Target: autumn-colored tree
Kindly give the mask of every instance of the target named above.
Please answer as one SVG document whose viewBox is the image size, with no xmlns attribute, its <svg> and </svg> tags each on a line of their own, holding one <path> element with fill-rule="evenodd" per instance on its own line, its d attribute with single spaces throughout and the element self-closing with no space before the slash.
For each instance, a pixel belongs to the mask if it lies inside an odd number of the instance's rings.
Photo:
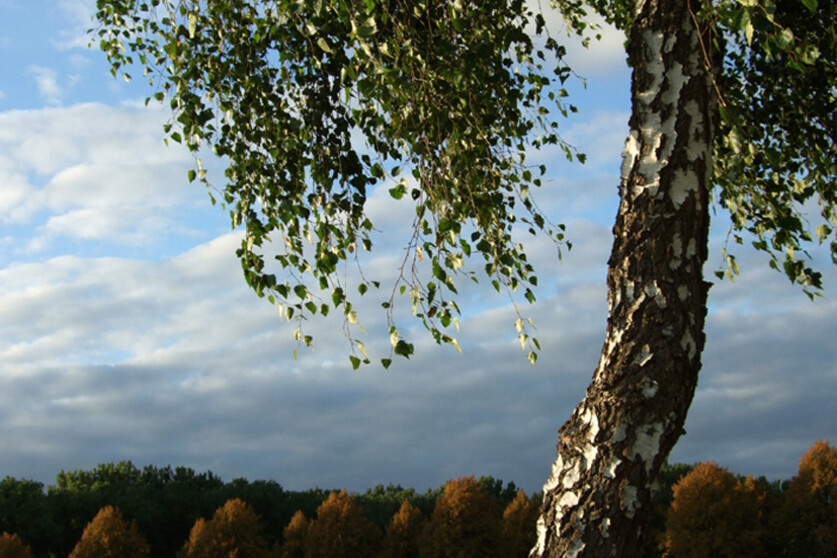
<svg viewBox="0 0 837 558">
<path fill-rule="evenodd" d="M 503 540 L 508 557 L 518 557 L 525 558 L 535 543 L 536 535 L 536 520 L 538 516 L 538 506 L 528 498 L 523 491 L 518 491 L 514 499 L 504 510 L 502 524 Z"/>
<path fill-rule="evenodd" d="M 674 498 L 667 515 L 665 542 L 666 557 L 671 558 L 688 558 L 757 557 L 766 555 L 763 545 L 764 532 L 762 528 L 760 510 L 765 492 L 759 482 L 751 478 L 743 482 L 725 469 L 712 462 L 706 462 L 698 465 L 673 487 Z"/>
<path fill-rule="evenodd" d="M 381 534 L 378 528 L 365 514 L 363 510 L 348 493 L 344 490 L 339 492 L 334 492 L 317 508 L 316 517 L 312 522 L 306 538 L 306 558 L 367 558 L 375 554 L 380 543 Z"/>
<path fill-rule="evenodd" d="M 398 511 L 392 518 L 388 526 L 382 547 L 381 558 L 418 558 L 418 542 L 419 536 L 424 526 L 425 522 L 420 510 L 405 498 Z"/>
<path fill-rule="evenodd" d="M 237 498 L 228 501 L 214 512 L 212 520 L 198 519 L 191 530 L 188 541 L 178 554 L 178 558 L 227 558 L 232 555 L 241 558 L 265 558 L 268 554 L 267 544 L 260 533 L 259 519 L 252 507 Z"/>
<path fill-rule="evenodd" d="M 31 551 L 16 534 L 12 534 L 4 532 L 0 537 L 0 558 L 32 558 Z"/>
<path fill-rule="evenodd" d="M 503 557 L 501 545 L 501 528 L 500 515 L 496 501 L 482 491 L 472 476 L 447 481 L 444 492 L 437 502 L 429 523 L 420 537 L 419 552 L 421 558 L 485 558 L 494 556 Z"/>
<path fill-rule="evenodd" d="M 277 554 L 279 558 L 305 558 L 305 541 L 311 524 L 311 520 L 307 518 L 301 510 L 298 510 L 292 517 L 288 525 L 284 528 L 283 535 L 283 542 Z"/>
<path fill-rule="evenodd" d="M 800 459 L 797 475 L 791 480 L 781 509 L 777 515 L 777 531 L 783 534 L 781 538 L 785 543 L 785 555 L 792 558 L 803 557 L 837 557 L 837 448 L 832 447 L 828 441 L 817 441 Z"/>
<path fill-rule="evenodd" d="M 150 547 L 134 521 L 129 522 L 123 518 L 121 511 L 113 506 L 104 506 L 86 526 L 79 541 L 68 558 L 146 558 L 150 556 Z"/>
</svg>

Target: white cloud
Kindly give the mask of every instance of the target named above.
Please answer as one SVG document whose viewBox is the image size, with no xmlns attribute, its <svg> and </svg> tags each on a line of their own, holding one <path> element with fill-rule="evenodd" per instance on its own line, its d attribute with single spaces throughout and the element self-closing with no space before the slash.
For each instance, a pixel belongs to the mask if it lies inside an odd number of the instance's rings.
<svg viewBox="0 0 837 558">
<path fill-rule="evenodd" d="M 570 43 L 567 50 L 567 61 L 574 70 L 583 77 L 590 79 L 597 77 L 609 77 L 616 73 L 624 74 L 628 72 L 627 57 L 624 45 L 625 41 L 625 33 L 606 23 L 600 16 L 595 15 L 590 18 L 592 22 L 600 27 L 595 33 L 600 35 L 600 39 L 592 38 L 587 49 L 578 41 Z"/>
<path fill-rule="evenodd" d="M 48 105 L 60 105 L 64 94 L 63 88 L 58 83 L 57 73 L 52 69 L 41 66 L 33 65 L 29 67 L 30 74 L 34 77 L 38 90 L 40 94 Z"/>
<path fill-rule="evenodd" d="M 65 240 L 77 239 L 140 246 L 174 235 L 178 237 L 198 234 L 191 223 L 196 208 L 209 206 L 202 188 L 186 183 L 186 171 L 194 163 L 186 151 L 178 146 L 167 148 L 162 141 L 162 115 L 160 111 L 128 107 L 118 108 L 87 104 L 64 108 L 0 113 L 0 145 L 5 156 L 0 156 L 0 176 L 6 179 L 0 199 L 0 221 L 17 225 L 35 227 L 16 246 L 31 253 L 51 249 Z"/>
<path fill-rule="evenodd" d="M 605 110 L 597 110 L 585 115 L 584 122 L 574 122 L 564 135 L 566 140 L 587 156 L 586 169 L 614 174 L 618 173 L 621 152 L 628 134 L 628 120 L 630 115 L 628 111 Z"/>
<path fill-rule="evenodd" d="M 92 16 L 95 12 L 95 3 L 89 0 L 59 0 L 57 7 L 64 16 L 64 28 L 59 32 L 58 37 L 55 41 L 56 46 L 62 50 L 66 50 L 74 48 L 87 48 L 92 38 L 87 34 L 87 30 L 93 26 Z"/>
<path fill-rule="evenodd" d="M 605 22 L 603 18 L 590 10 L 587 20 L 597 28 L 590 33 L 589 47 L 585 48 L 576 34 L 568 35 L 567 25 L 558 9 L 550 7 L 546 0 L 528 0 L 527 4 L 536 13 L 543 13 L 547 28 L 552 37 L 567 49 L 565 60 L 576 73 L 587 79 L 606 77 L 610 77 L 615 73 L 623 73 L 627 71 L 626 55 L 624 46 L 625 34 Z M 595 38 L 598 33 L 600 39 Z"/>
</svg>

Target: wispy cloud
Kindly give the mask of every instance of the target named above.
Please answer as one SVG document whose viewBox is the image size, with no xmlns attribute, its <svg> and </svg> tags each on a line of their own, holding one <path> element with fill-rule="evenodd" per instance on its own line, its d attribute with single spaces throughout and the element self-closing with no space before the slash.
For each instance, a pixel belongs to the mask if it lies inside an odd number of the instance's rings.
<svg viewBox="0 0 837 558">
<path fill-rule="evenodd" d="M 59 33 L 55 42 L 57 47 L 62 50 L 66 50 L 74 48 L 87 48 L 91 38 L 86 31 L 93 26 L 92 16 L 95 12 L 95 2 L 88 0 L 59 0 L 56 7 L 62 12 L 65 26 Z"/>
<path fill-rule="evenodd" d="M 208 206 L 208 201 L 202 190 L 186 182 L 186 170 L 194 162 L 184 149 L 163 146 L 161 129 L 162 116 L 154 111 L 129 108 L 114 109 L 100 105 L 76 105 L 68 108 L 8 112 L 0 115 L 0 147 L 5 155 L 0 156 L 0 175 L 4 186 L 0 194 L 0 222 L 32 228 L 17 248 L 32 252 L 43 251 L 65 240 L 101 241 L 114 245 L 147 245 L 153 239 L 188 236 L 196 232 L 187 219 L 199 206 Z"/>
<path fill-rule="evenodd" d="M 57 106 L 61 104 L 64 93 L 63 88 L 59 85 L 56 72 L 52 69 L 41 66 L 34 65 L 29 67 L 29 71 L 35 80 L 39 93 L 48 105 Z"/>
</svg>

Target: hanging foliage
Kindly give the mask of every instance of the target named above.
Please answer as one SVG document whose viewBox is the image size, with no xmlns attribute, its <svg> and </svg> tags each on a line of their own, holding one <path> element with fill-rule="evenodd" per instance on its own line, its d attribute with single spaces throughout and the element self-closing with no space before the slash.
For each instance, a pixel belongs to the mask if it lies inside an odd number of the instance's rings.
<svg viewBox="0 0 837 558">
<path fill-rule="evenodd" d="M 297 320 L 296 340 L 309 346 L 314 339 L 301 329 L 305 317 L 340 310 L 348 325 L 357 325 L 353 293 L 345 281 L 346 264 L 357 262 L 359 252 L 371 250 L 373 225 L 365 206 L 372 188 L 386 187 L 392 198 L 412 204 L 416 214 L 404 240 L 404 255 L 392 293 L 384 299 L 394 354 L 410 357 L 414 347 L 398 332 L 393 315 L 395 293 L 408 294 L 413 310 L 438 343 L 458 344 L 449 331 L 457 327 L 458 307 L 453 299 L 466 257 L 482 257 L 486 274 L 497 291 L 522 289 L 525 299 L 534 301 L 535 272 L 513 232 L 518 225 L 533 234 L 544 231 L 560 244 L 564 227 L 552 225 L 530 196 L 531 187 L 541 186 L 546 167 L 526 164 L 528 151 L 556 144 L 573 160 L 575 151 L 558 136 L 556 117 L 576 109 L 564 104 L 562 84 L 572 73 L 561 61 L 565 49 L 546 33 L 544 17 L 529 10 L 525 1 L 450 2 L 401 0 L 301 1 L 98 1 L 100 47 L 108 54 L 115 75 L 136 63 L 157 90 L 152 97 L 169 103 L 174 117 L 166 127 L 169 140 L 184 144 L 198 156 L 207 147 L 227 162 L 225 186 L 217 193 L 199 158 L 188 178 L 203 182 L 230 211 L 232 224 L 245 232 L 238 252 L 247 282 L 260 295 L 280 304 L 285 317 Z M 362 276 L 355 288 L 360 295 L 381 286 L 379 280 Z M 352 363 L 370 362 L 362 342 L 355 339 Z M 518 327 L 523 347 L 538 348 L 520 319 Z"/>
</svg>

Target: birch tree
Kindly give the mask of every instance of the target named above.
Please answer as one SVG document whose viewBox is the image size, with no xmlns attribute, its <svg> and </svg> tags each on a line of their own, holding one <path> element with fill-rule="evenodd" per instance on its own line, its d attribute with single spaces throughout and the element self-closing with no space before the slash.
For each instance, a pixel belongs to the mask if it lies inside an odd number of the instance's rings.
<svg viewBox="0 0 837 558">
<path fill-rule="evenodd" d="M 568 159 L 584 158 L 561 140 L 558 120 L 574 109 L 562 84 L 573 74 L 563 60 L 565 49 L 546 27 L 544 15 L 521 0 L 98 0 L 96 32 L 115 73 L 130 79 L 130 64 L 137 65 L 156 90 L 150 97 L 172 106 L 166 136 L 201 156 L 209 148 L 226 162 L 225 186 L 214 185 L 199 157 L 188 179 L 203 182 L 244 233 L 239 255 L 246 280 L 256 293 L 281 306 L 301 345 L 315 342 L 304 325 L 311 314 L 342 313 L 354 367 L 371 361 L 359 331 L 356 298 L 382 289 L 391 345 L 381 364 L 414 353 L 392 310 L 402 297 L 437 342 L 457 346 L 457 282 L 481 277 L 465 261 L 480 260 L 493 287 L 533 302 L 537 277 L 513 231 L 549 235 L 561 249 L 565 242 L 563 225 L 552 223 L 535 202 L 547 166 L 531 166 L 525 157 L 534 150 L 558 147 Z M 734 244 L 747 241 L 770 255 L 770 263 L 814 297 L 822 284 L 806 248 L 826 243 L 832 260 L 837 261 L 835 202 L 835 18 L 833 3 L 804 0 L 560 0 L 543 9 L 559 9 L 569 31 L 590 40 L 589 10 L 624 30 L 632 74 L 630 131 L 623 155 L 619 205 L 607 278 L 609 314 L 602 355 L 584 399 L 560 431 L 557 458 L 548 477 L 533 557 L 633 556 L 640 545 L 654 481 L 682 430 L 700 370 L 709 284 L 703 276 L 712 203 L 730 213 L 729 276 L 737 273 Z M 372 249 L 373 224 L 364 205 L 375 186 L 415 208 L 415 219 L 405 232 L 404 255 L 394 286 L 363 275 L 350 286 L 346 267 L 360 262 L 358 254 Z M 540 347 L 522 313 L 514 324 L 532 362 Z"/>
</svg>

